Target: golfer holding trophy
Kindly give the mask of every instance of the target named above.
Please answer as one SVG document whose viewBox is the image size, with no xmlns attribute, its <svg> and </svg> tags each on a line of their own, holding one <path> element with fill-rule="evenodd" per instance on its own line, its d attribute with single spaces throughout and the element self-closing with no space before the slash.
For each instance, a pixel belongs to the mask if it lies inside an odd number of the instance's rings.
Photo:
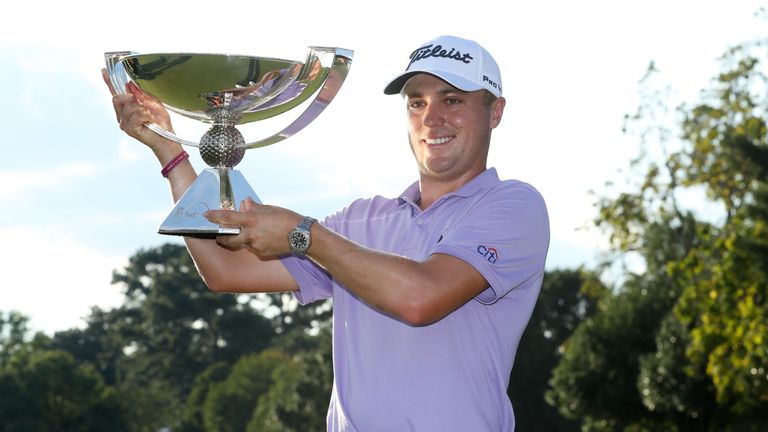
<svg viewBox="0 0 768 432">
<path fill-rule="evenodd" d="M 487 166 L 492 131 L 500 124 L 506 103 L 499 66 L 489 52 L 476 42 L 453 36 L 439 36 L 401 54 L 403 69 L 384 87 L 385 94 L 402 96 L 409 143 L 418 169 L 415 181 L 398 196 L 359 199 L 320 221 L 284 208 L 262 204 L 233 167 L 243 156 L 243 150 L 277 142 L 307 125 L 332 100 L 350 67 L 351 51 L 322 48 L 303 64 L 251 57 L 226 58 L 221 56 L 108 54 L 106 79 L 113 92 L 113 104 L 121 129 L 148 146 L 156 154 L 177 205 L 159 232 L 184 236 L 186 245 L 209 289 L 219 292 L 292 292 L 301 304 L 332 298 L 334 380 L 327 420 L 329 432 L 513 432 L 516 419 L 506 390 L 517 347 L 539 294 L 549 242 L 549 225 L 546 204 L 534 187 L 519 180 L 500 180 L 495 169 Z M 248 144 L 234 126 L 286 113 L 312 95 L 318 95 L 292 124 L 276 135 Z M 179 141 L 172 132 L 168 110 L 213 125 L 197 143 Z M 198 145 L 209 168 L 197 176 L 182 149 L 182 144 Z M 355 121 L 369 122 L 371 132 L 386 127 L 370 117 L 363 104 Z M 375 140 L 373 133 L 348 139 Z"/>
</svg>

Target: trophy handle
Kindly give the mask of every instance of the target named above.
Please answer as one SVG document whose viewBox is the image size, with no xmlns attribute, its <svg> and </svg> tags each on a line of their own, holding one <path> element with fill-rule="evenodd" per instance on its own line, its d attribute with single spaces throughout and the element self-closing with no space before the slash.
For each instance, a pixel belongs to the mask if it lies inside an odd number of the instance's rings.
<svg viewBox="0 0 768 432">
<path fill-rule="evenodd" d="M 248 149 L 266 146 L 279 142 L 297 133 L 310 123 L 324 110 L 337 94 L 349 71 L 354 51 L 348 49 L 325 47 L 310 47 L 308 55 L 301 75 L 305 75 L 318 60 L 324 69 L 314 80 L 322 80 L 322 87 L 317 91 L 314 99 L 300 116 L 281 131 L 267 138 L 239 146 Z"/>
<path fill-rule="evenodd" d="M 341 48 L 319 47 L 310 47 L 305 64 L 299 78 L 309 78 L 308 87 L 316 86 L 320 81 L 323 85 L 316 92 L 315 98 L 307 107 L 303 113 L 284 129 L 267 138 L 237 146 L 245 149 L 267 146 L 281 141 L 293 135 L 311 123 L 325 108 L 337 94 L 348 73 L 354 51 Z M 130 51 L 105 52 L 105 60 L 109 78 L 115 91 L 121 94 L 126 94 L 129 77 L 121 60 L 138 53 Z M 146 123 L 146 127 L 159 135 L 183 145 L 199 147 L 199 142 L 189 141 L 177 136 L 155 123 Z M 279 105 L 269 109 L 270 113 L 263 113 L 261 119 L 277 114 L 282 110 Z M 293 101 L 299 104 L 311 95 L 310 93 L 304 97 L 300 96 Z M 312 69 L 318 61 L 321 69 L 312 75 Z"/>
</svg>

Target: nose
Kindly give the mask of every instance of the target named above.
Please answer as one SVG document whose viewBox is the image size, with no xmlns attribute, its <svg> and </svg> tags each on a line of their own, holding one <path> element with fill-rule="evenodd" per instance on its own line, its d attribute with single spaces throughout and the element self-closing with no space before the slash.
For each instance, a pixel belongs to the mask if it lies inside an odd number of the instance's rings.
<svg viewBox="0 0 768 432">
<path fill-rule="evenodd" d="M 439 104 L 431 103 L 426 106 L 424 113 L 423 120 L 423 125 L 430 127 L 439 126 L 445 123 L 445 113 L 443 108 Z"/>
</svg>

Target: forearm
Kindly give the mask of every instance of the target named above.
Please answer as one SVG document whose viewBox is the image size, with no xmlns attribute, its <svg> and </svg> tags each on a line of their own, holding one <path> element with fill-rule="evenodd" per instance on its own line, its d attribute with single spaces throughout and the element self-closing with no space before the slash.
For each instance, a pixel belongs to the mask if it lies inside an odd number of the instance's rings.
<svg viewBox="0 0 768 432">
<path fill-rule="evenodd" d="M 445 255 L 435 256 L 421 263 L 401 256 L 372 250 L 361 246 L 342 237 L 319 225 L 312 230 L 313 242 L 308 255 L 327 270 L 342 284 L 369 305 L 391 316 L 413 325 L 425 325 L 439 320 L 481 292 L 487 284 L 480 274 L 467 264 L 457 258 Z"/>
<path fill-rule="evenodd" d="M 363 247 L 331 231 L 320 224 L 316 223 L 311 226 L 311 245 L 307 252 L 308 256 L 325 269 L 337 280 L 365 302 L 391 316 L 414 325 L 424 325 L 438 320 L 462 305 L 482 291 L 487 285 L 481 274 L 464 261 L 449 255 L 436 254 L 421 262 Z M 216 241 L 230 250 L 240 250 L 245 247 L 263 262 L 290 252 L 287 234 L 303 219 L 299 214 L 283 208 L 257 204 L 246 200 L 239 211 L 220 210 L 206 212 L 206 217 L 213 223 L 241 227 L 241 233 L 234 236 L 219 236 Z M 291 277 L 294 289 L 296 284 Z"/>
<path fill-rule="evenodd" d="M 295 281 L 279 259 L 260 259 L 246 249 L 230 250 L 222 247 L 214 240 L 185 237 L 185 242 L 188 250 L 194 261 L 198 271 L 210 290 L 218 292 L 246 293 L 259 292 L 281 292 L 296 291 L 298 287 Z"/>
</svg>

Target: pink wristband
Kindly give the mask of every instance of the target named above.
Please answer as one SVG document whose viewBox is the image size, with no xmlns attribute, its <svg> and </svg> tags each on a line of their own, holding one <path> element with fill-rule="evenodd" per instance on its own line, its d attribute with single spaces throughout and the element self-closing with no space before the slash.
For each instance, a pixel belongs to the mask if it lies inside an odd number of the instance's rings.
<svg viewBox="0 0 768 432">
<path fill-rule="evenodd" d="M 180 163 L 189 157 L 189 155 L 186 151 L 182 150 L 180 153 L 171 160 L 162 168 L 161 172 L 162 176 L 167 178 L 170 171 L 171 171 Z"/>
</svg>

